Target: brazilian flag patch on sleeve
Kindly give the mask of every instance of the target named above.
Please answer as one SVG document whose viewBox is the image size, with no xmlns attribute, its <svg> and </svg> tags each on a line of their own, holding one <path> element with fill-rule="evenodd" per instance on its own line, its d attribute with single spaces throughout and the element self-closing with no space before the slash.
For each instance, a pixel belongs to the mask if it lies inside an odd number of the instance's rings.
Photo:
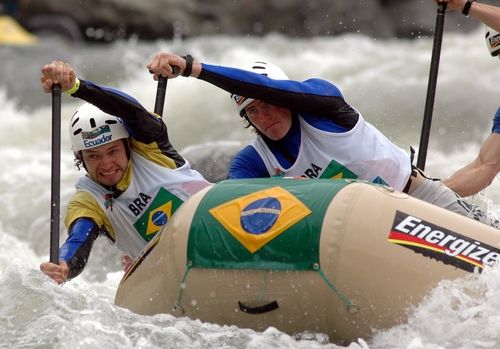
<svg viewBox="0 0 500 349">
<path fill-rule="evenodd" d="M 326 210 L 335 194 L 348 183 L 342 180 L 312 179 L 274 179 L 228 180 L 217 184 L 205 194 L 196 211 L 190 228 L 188 244 L 188 258 L 193 267 L 208 268 L 265 269 L 288 270 L 312 270 L 314 263 L 319 262 L 319 243 L 322 224 Z"/>
</svg>

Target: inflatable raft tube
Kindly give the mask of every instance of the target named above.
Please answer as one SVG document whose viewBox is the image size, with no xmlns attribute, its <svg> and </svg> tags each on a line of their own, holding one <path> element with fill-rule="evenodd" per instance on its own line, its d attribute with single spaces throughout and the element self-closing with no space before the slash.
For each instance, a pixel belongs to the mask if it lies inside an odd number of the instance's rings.
<svg viewBox="0 0 500 349">
<path fill-rule="evenodd" d="M 140 314 L 166 313 L 223 325 L 235 325 L 260 331 L 272 326 L 291 335 L 306 331 L 312 331 L 328 334 L 331 342 L 348 343 L 360 337 L 367 339 L 378 329 L 386 329 L 406 321 L 409 307 L 418 304 L 428 292 L 442 280 L 459 278 L 496 262 L 500 252 L 500 234 L 496 229 L 385 187 L 352 180 L 253 179 L 224 181 L 193 196 L 180 207 L 162 231 L 154 238 L 121 281 L 117 291 L 115 304 Z"/>
</svg>

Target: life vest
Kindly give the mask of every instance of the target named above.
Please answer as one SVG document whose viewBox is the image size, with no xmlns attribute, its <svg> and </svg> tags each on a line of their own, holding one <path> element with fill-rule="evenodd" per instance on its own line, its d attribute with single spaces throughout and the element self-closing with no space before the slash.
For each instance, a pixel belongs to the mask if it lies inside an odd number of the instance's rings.
<svg viewBox="0 0 500 349">
<path fill-rule="evenodd" d="M 132 257 L 136 257 L 149 241 L 168 221 L 177 208 L 189 197 L 204 187 L 211 185 L 196 171 L 191 169 L 188 162 L 179 168 L 173 169 L 161 166 L 145 158 L 136 152 L 131 150 L 131 180 L 128 188 L 117 197 L 113 197 L 110 191 L 87 176 L 81 177 L 76 184 L 77 190 L 83 190 L 92 194 L 103 211 L 107 215 L 114 230 L 117 247 Z"/>
<path fill-rule="evenodd" d="M 263 140 L 259 135 L 252 144 L 265 164 L 270 176 L 275 176 L 319 178 L 351 178 L 386 184 L 400 191 L 405 187 L 411 172 L 410 158 L 404 151 L 395 145 L 373 126 L 364 120 L 360 113 L 358 121 L 351 130 L 341 133 L 334 133 L 318 129 L 309 124 L 299 115 L 301 142 L 299 152 L 295 163 L 289 168 L 282 167 L 276 157 Z"/>
</svg>

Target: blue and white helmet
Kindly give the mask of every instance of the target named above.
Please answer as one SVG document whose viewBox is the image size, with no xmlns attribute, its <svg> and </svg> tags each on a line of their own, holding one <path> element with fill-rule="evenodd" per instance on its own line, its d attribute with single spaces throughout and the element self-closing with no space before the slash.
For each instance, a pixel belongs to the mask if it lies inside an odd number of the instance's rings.
<svg viewBox="0 0 500 349">
<path fill-rule="evenodd" d="M 486 44 L 491 55 L 494 56 L 498 56 L 500 52 L 500 33 L 493 29 L 487 26 L 485 28 L 485 36 Z"/>
<path fill-rule="evenodd" d="M 262 61 L 256 61 L 241 69 L 264 75 L 272 79 L 281 80 L 289 80 L 289 78 L 283 70 L 274 64 Z M 244 117 L 244 109 L 255 100 L 250 98 L 233 94 L 232 93 L 231 97 L 236 104 L 240 116 Z"/>
<path fill-rule="evenodd" d="M 97 147 L 117 140 L 129 137 L 129 134 L 123 123 L 123 121 L 119 118 L 104 112 L 92 104 L 86 103 L 77 109 L 70 121 L 69 128 L 69 133 L 73 151 L 76 152 Z"/>
</svg>

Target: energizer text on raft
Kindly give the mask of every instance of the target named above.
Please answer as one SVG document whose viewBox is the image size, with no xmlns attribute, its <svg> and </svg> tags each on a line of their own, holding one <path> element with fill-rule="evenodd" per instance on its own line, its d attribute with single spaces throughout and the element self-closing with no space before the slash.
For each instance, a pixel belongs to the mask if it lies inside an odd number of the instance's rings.
<svg viewBox="0 0 500 349">
<path fill-rule="evenodd" d="M 471 240 L 470 242 L 466 240 L 445 232 L 435 229 L 434 230 L 428 225 L 421 224 L 422 220 L 412 216 L 408 216 L 394 228 L 398 231 L 413 236 L 444 248 L 444 253 L 454 257 L 460 255 L 464 256 L 482 263 L 484 265 L 494 265 L 499 260 L 500 254 L 492 251 L 489 248 L 482 246 L 480 242 Z"/>
</svg>

